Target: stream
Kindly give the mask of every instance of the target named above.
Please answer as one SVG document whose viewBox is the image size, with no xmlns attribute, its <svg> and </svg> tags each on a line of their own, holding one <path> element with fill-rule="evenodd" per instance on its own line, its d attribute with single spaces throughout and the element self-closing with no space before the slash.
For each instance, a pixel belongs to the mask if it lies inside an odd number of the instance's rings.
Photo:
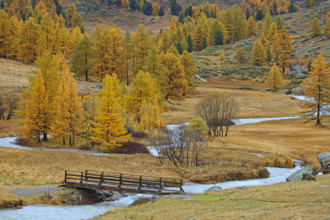
<svg viewBox="0 0 330 220">
<path fill-rule="evenodd" d="M 134 202 L 137 199 L 141 197 L 150 197 L 153 195 L 134 194 L 126 197 L 123 197 L 118 200 L 110 202 L 103 202 L 90 205 L 74 205 L 76 206 L 69 205 L 65 206 L 51 205 L 30 205 L 22 207 L 22 209 L 8 209 L 0 210 L 0 219 L 9 220 L 45 220 L 43 219 L 52 220 L 64 220 L 68 219 L 73 220 L 89 219 L 103 214 L 113 209 L 127 206 Z M 285 182 L 287 177 L 301 168 L 298 160 L 296 163 L 296 167 L 291 169 L 285 168 L 266 167 L 266 168 L 270 174 L 269 178 L 259 179 L 254 179 L 224 182 L 215 184 L 210 184 L 186 183 L 183 187 L 184 191 L 188 193 L 202 193 L 209 188 L 213 186 L 219 186 L 223 189 L 238 187 L 261 185 L 268 185 L 283 182 Z M 70 149 L 56 149 L 40 147 L 39 148 L 22 146 L 15 144 L 16 137 L 7 137 L 5 138 L 0 138 L 0 146 L 25 150 L 45 150 L 64 151 L 78 153 L 97 155 L 108 155 L 104 153 Z M 256 123 L 273 120 L 280 120 L 298 118 L 296 115 L 292 117 L 264 118 L 235 119 L 235 123 L 238 125 Z M 167 128 L 177 134 L 179 134 L 178 130 L 183 125 L 168 125 Z M 158 156 L 157 151 L 154 146 L 147 147 L 152 155 Z M 264 157 L 264 155 L 254 153 L 237 151 L 237 152 L 251 154 L 260 157 Z"/>
</svg>

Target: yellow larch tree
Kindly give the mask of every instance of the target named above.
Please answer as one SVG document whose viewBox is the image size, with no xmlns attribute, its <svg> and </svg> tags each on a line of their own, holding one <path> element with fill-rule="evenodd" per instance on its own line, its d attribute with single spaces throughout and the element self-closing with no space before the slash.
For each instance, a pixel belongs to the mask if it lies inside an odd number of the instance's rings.
<svg viewBox="0 0 330 220">
<path fill-rule="evenodd" d="M 33 62 L 36 58 L 37 54 L 36 51 L 37 41 L 39 37 L 39 26 L 37 23 L 36 19 L 32 17 L 30 17 L 24 24 L 21 31 L 20 42 L 18 58 L 24 62 Z"/>
<path fill-rule="evenodd" d="M 265 48 L 269 47 L 268 46 L 268 41 L 265 34 L 263 33 L 265 32 L 262 32 L 260 38 L 260 40 L 262 44 L 264 47 Z"/>
<path fill-rule="evenodd" d="M 127 30 L 125 33 L 123 41 L 123 49 L 121 57 L 122 73 L 119 77 L 120 77 L 121 81 L 126 81 L 126 85 L 129 86 L 130 82 L 131 65 L 131 39 L 130 32 Z"/>
<path fill-rule="evenodd" d="M 153 13 L 152 11 L 153 16 L 158 16 L 159 14 L 160 6 L 158 2 L 154 2 L 153 4 L 152 2 L 153 9 Z"/>
<path fill-rule="evenodd" d="M 272 56 L 277 63 L 279 55 L 280 54 L 279 41 L 279 34 L 276 34 L 273 36 L 271 49 L 272 55 Z"/>
<path fill-rule="evenodd" d="M 265 63 L 267 58 L 266 55 L 266 51 L 260 40 L 257 40 L 253 45 L 250 61 L 251 64 L 256 66 L 260 66 L 264 64 L 262 63 Z"/>
<path fill-rule="evenodd" d="M 121 32 L 115 25 L 110 32 L 110 55 L 109 53 L 110 59 L 110 72 L 107 74 L 111 74 L 115 73 L 120 77 L 118 78 L 122 78 L 124 77 L 118 74 L 121 74 L 121 58 L 120 60 L 123 50 L 122 44 L 123 42 L 123 37 Z"/>
<path fill-rule="evenodd" d="M 99 94 L 99 99 L 98 97 L 99 105 L 97 112 L 94 124 L 92 140 L 104 144 L 106 150 L 117 147 L 120 147 L 122 143 L 130 139 L 130 135 L 127 132 L 125 125 L 125 120 L 122 115 L 121 107 L 116 96 L 115 95 L 113 77 L 115 76 L 106 75 L 103 81 L 103 87 Z"/>
<path fill-rule="evenodd" d="M 81 32 L 81 30 L 77 25 L 76 27 L 72 29 L 69 35 L 68 44 L 68 49 L 67 49 L 69 54 L 70 54 L 71 57 L 72 55 L 74 50 L 78 43 L 82 40 L 84 36 Z"/>
<path fill-rule="evenodd" d="M 50 108 L 46 109 L 48 117 L 45 126 L 47 131 L 51 130 L 50 129 L 51 124 L 52 124 L 55 117 L 54 107 L 55 105 L 55 96 L 56 96 L 61 77 L 58 66 L 58 62 L 53 55 L 50 54 L 49 51 L 45 51 L 42 55 L 43 56 L 39 56 L 35 63 L 39 68 L 43 78 L 44 86 L 46 91 L 47 97 L 47 102 Z M 47 141 L 47 133 L 46 131 L 43 135 L 44 142 L 45 141 Z"/>
<path fill-rule="evenodd" d="M 133 118 L 139 122 L 141 118 L 140 117 L 139 112 L 143 103 L 144 102 L 149 103 L 153 103 L 154 101 L 158 102 L 160 98 L 155 81 L 152 79 L 151 75 L 147 72 L 139 71 L 137 75 L 134 78 L 128 92 L 128 101 L 127 99 L 128 104 L 127 111 Z"/>
<path fill-rule="evenodd" d="M 1 57 L 6 57 L 10 46 L 9 43 L 9 38 L 11 34 L 10 31 L 10 21 L 9 17 L 5 11 L 1 9 L 0 14 L 0 53 Z"/>
<path fill-rule="evenodd" d="M 280 31 L 277 43 L 278 44 L 274 46 L 277 46 L 279 51 L 278 56 L 278 62 L 279 66 L 283 68 L 282 72 L 285 73 L 285 66 L 286 68 L 289 64 L 290 55 L 293 50 L 294 49 L 290 38 L 287 34 L 285 27 L 283 27 Z"/>
<path fill-rule="evenodd" d="M 274 64 L 268 75 L 266 82 L 266 83 L 269 87 L 273 89 L 277 89 L 281 87 L 282 85 L 282 76 L 276 64 Z"/>
<path fill-rule="evenodd" d="M 139 113 L 140 115 L 139 129 L 141 130 L 148 131 L 152 128 L 159 128 L 166 125 L 166 124 L 165 120 L 161 117 L 161 110 L 158 104 L 157 103 L 151 104 L 153 103 L 147 103 L 144 101 L 142 105 Z"/>
<path fill-rule="evenodd" d="M 71 50 L 69 45 L 70 43 L 70 37 L 65 28 L 66 27 L 60 27 L 59 24 L 57 24 L 55 30 L 55 40 L 54 53 L 57 54 L 61 54 L 65 55 L 66 59 L 69 59 L 71 55 Z"/>
<path fill-rule="evenodd" d="M 125 8 L 129 8 L 129 0 L 122 0 L 122 6 Z"/>
<path fill-rule="evenodd" d="M 169 38 L 167 32 L 166 32 L 163 30 L 162 30 L 159 36 L 158 44 L 158 48 L 159 52 L 161 52 L 166 53 L 169 47 L 170 47 Z"/>
<path fill-rule="evenodd" d="M 172 18 L 170 23 L 169 26 L 168 32 L 169 34 L 173 32 L 176 32 L 177 26 L 177 24 L 175 18 Z"/>
<path fill-rule="evenodd" d="M 202 49 L 202 44 L 205 36 L 205 32 L 204 34 L 202 26 L 203 25 L 197 24 L 197 26 L 194 32 L 193 41 L 194 51 L 201 51 Z"/>
<path fill-rule="evenodd" d="M 167 86 L 166 87 L 166 94 L 165 98 L 166 100 L 170 98 L 176 100 L 180 100 L 184 99 L 186 94 L 188 90 L 188 85 L 186 80 L 185 75 L 184 69 L 179 58 L 174 55 L 173 53 L 169 53 L 161 56 L 162 62 L 166 69 L 166 74 L 168 82 Z"/>
<path fill-rule="evenodd" d="M 139 3 L 139 10 L 142 11 L 143 9 L 144 4 L 144 0 L 140 0 Z"/>
<path fill-rule="evenodd" d="M 181 63 L 183 66 L 185 74 L 185 78 L 187 82 L 189 88 L 189 92 L 194 92 L 196 87 L 195 80 L 197 72 L 196 65 L 192 56 L 192 55 L 185 50 L 181 56 Z"/>
<path fill-rule="evenodd" d="M 33 17 L 37 19 L 40 18 L 44 17 L 48 12 L 47 8 L 43 0 L 39 1 L 32 13 Z"/>
<path fill-rule="evenodd" d="M 25 119 L 24 124 L 25 126 L 23 132 L 23 139 L 28 140 L 28 141 L 34 138 L 36 138 L 39 144 L 41 140 L 40 136 L 46 132 L 48 132 L 47 122 L 49 117 L 47 109 L 49 108 L 47 95 L 45 90 L 43 78 L 41 73 L 39 72 L 37 77 L 33 84 L 32 89 L 29 93 L 28 96 L 25 107 Z"/>
<path fill-rule="evenodd" d="M 55 32 L 54 22 L 50 15 L 47 12 L 42 18 L 41 22 L 40 29 L 39 37 L 37 41 L 37 54 L 40 55 L 46 50 L 52 53 L 53 51 L 55 39 L 54 38 L 55 35 L 54 30 Z"/>
<path fill-rule="evenodd" d="M 17 59 L 19 49 L 20 41 L 20 37 L 22 28 L 21 27 L 23 24 L 23 22 L 19 22 L 19 20 L 15 17 L 11 17 L 10 20 L 10 33 L 11 33 L 8 38 L 6 44 L 7 48 L 6 49 L 6 57 L 12 59 Z"/>
<path fill-rule="evenodd" d="M 137 32 L 134 33 L 134 35 L 132 35 L 132 40 L 135 44 L 136 48 L 136 70 L 137 72 L 141 70 L 145 71 L 146 65 L 146 59 L 149 53 L 150 49 L 150 37 L 149 33 L 145 30 L 145 26 L 143 24 L 139 24 L 139 25 L 137 28 Z"/>
<path fill-rule="evenodd" d="M 253 17 L 252 16 L 248 19 L 247 26 L 248 24 L 247 29 L 247 35 L 251 37 L 252 36 L 256 36 L 257 34 L 257 28 L 254 21 Z"/>
<path fill-rule="evenodd" d="M 267 38 L 270 43 L 272 43 L 275 35 L 277 35 L 277 33 L 278 33 L 276 24 L 273 22 L 272 23 L 269 30 Z"/>
<path fill-rule="evenodd" d="M 111 66 L 111 46 L 112 46 L 110 42 L 111 37 L 110 36 L 111 27 L 105 28 L 104 26 L 100 26 L 100 28 L 95 36 L 93 36 L 94 46 L 93 50 L 94 54 L 94 58 L 92 62 L 92 71 L 95 75 L 100 77 L 101 80 L 103 80 L 104 76 L 110 72 Z"/>
<path fill-rule="evenodd" d="M 220 30 L 221 30 L 220 23 L 218 20 L 213 19 L 211 22 L 208 33 L 207 38 L 207 45 L 210 46 L 214 46 L 215 44 L 215 40 L 216 32 Z"/>
<path fill-rule="evenodd" d="M 154 45 L 152 46 L 147 58 L 147 65 L 146 69 L 150 74 L 151 76 L 155 81 L 157 88 L 157 89 L 160 93 L 159 92 L 162 100 L 165 96 L 166 92 L 167 79 L 165 72 L 165 68 L 163 64 L 161 63 L 161 59 L 156 45 Z"/>
<path fill-rule="evenodd" d="M 320 54 L 311 66 L 311 71 L 308 72 L 308 76 L 304 83 L 304 88 L 305 96 L 309 99 L 302 104 L 306 109 L 305 116 L 312 119 L 316 119 L 316 125 L 321 125 L 321 119 L 328 114 L 325 112 L 329 111 L 330 95 L 330 78 L 329 71 L 330 73 L 330 68 L 324 64 L 324 58 Z"/>
<path fill-rule="evenodd" d="M 264 22 L 263 28 L 263 32 L 264 32 L 266 36 L 268 35 L 269 31 L 272 21 L 271 15 L 269 11 L 268 12 L 266 16 L 266 18 Z"/>
<path fill-rule="evenodd" d="M 64 146 L 67 138 L 69 142 L 69 146 L 74 146 L 76 137 L 82 130 L 83 112 L 82 103 L 80 98 L 77 92 L 76 83 L 73 77 L 69 72 L 67 68 L 62 74 L 62 77 L 57 94 L 55 98 L 55 118 L 54 122 L 52 126 L 52 132 L 54 136 L 58 139 L 63 141 Z"/>
<path fill-rule="evenodd" d="M 219 55 L 218 60 L 219 60 L 222 65 L 226 59 L 226 57 L 223 52 Z"/>
<path fill-rule="evenodd" d="M 236 53 L 235 58 L 240 65 L 241 65 L 247 61 L 246 53 L 245 49 L 241 48 L 239 49 L 238 49 Z"/>
<path fill-rule="evenodd" d="M 97 100 L 97 92 L 94 90 L 92 90 L 89 95 L 83 97 L 83 101 L 84 115 L 83 119 L 81 137 L 84 138 L 86 141 L 88 145 L 90 143 L 94 148 L 94 142 L 92 139 L 92 129 L 94 128 L 93 121 L 95 121 L 96 114 L 96 110 L 98 105 Z"/>
<path fill-rule="evenodd" d="M 317 18 L 314 18 L 311 26 L 311 37 L 313 37 L 317 36 L 321 34 L 321 30 L 319 26 L 319 24 Z"/>
</svg>

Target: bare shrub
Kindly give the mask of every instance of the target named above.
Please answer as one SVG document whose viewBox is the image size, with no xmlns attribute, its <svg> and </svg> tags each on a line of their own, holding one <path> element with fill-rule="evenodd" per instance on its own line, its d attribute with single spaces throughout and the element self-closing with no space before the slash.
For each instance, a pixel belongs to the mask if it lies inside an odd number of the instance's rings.
<svg viewBox="0 0 330 220">
<path fill-rule="evenodd" d="M 14 93 L 10 93 L 6 94 L 0 94 L 0 120 L 9 120 L 14 116 L 15 112 L 18 108 L 19 100 L 20 102 L 20 97 L 18 94 Z"/>
<path fill-rule="evenodd" d="M 177 129 L 171 130 L 165 129 L 161 132 L 157 132 L 157 134 L 153 135 L 152 142 L 156 149 L 158 154 L 158 158 L 161 163 L 167 162 L 176 166 L 190 165 L 191 166 L 198 166 L 199 162 L 200 152 L 206 148 L 207 144 L 203 137 L 197 132 L 191 130 L 185 129 L 185 126 L 181 126 L 183 127 Z"/>
<path fill-rule="evenodd" d="M 228 135 L 229 127 L 234 124 L 232 120 L 236 117 L 238 110 L 238 106 L 234 98 L 229 94 L 222 92 L 212 92 L 202 99 L 198 105 L 196 109 L 198 113 L 203 119 L 207 123 L 208 129 L 208 135 L 210 139 L 217 137 L 222 137 Z"/>
</svg>

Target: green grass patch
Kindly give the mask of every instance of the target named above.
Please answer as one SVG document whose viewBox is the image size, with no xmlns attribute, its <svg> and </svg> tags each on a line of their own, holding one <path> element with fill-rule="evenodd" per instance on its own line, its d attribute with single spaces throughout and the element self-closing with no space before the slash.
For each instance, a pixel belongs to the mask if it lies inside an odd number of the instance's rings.
<svg viewBox="0 0 330 220">
<path fill-rule="evenodd" d="M 220 198 L 220 196 L 214 195 L 208 195 L 203 194 L 199 195 L 196 195 L 192 197 L 199 200 L 216 200 Z"/>
<path fill-rule="evenodd" d="M 252 90 L 252 88 L 248 86 L 243 86 L 238 89 L 242 90 Z"/>
</svg>

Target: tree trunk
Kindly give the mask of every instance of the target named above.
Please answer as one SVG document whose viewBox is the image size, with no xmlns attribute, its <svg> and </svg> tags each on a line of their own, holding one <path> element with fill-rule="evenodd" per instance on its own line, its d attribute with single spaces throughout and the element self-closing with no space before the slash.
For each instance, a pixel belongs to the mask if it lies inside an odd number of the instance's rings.
<svg viewBox="0 0 330 220">
<path fill-rule="evenodd" d="M 88 81 L 88 70 L 86 68 L 85 75 L 85 80 Z"/>
<path fill-rule="evenodd" d="M 43 134 L 43 141 L 46 141 L 44 142 L 48 141 L 47 133 L 45 131 Z"/>
</svg>

